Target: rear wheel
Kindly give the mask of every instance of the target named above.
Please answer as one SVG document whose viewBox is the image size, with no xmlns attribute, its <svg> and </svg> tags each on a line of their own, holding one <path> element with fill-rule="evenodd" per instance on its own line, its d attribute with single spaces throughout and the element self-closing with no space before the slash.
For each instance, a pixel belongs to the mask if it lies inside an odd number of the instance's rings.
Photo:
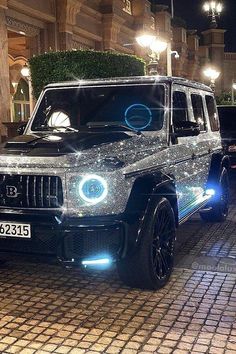
<svg viewBox="0 0 236 354">
<path fill-rule="evenodd" d="M 173 210 L 169 201 L 165 198 L 160 198 L 153 200 L 147 211 L 145 219 L 142 226 L 140 242 L 137 247 L 135 253 L 118 262 L 118 271 L 122 281 L 129 286 L 147 289 L 158 289 L 164 286 L 169 279 L 173 268 L 175 236 L 175 219 Z"/>
<path fill-rule="evenodd" d="M 201 219 L 207 222 L 222 222 L 226 220 L 228 214 L 229 208 L 229 182 L 228 171 L 224 168 L 222 171 L 221 175 L 220 180 L 216 189 L 216 194 L 213 198 L 212 202 L 209 203 L 208 208 L 200 212 Z"/>
</svg>

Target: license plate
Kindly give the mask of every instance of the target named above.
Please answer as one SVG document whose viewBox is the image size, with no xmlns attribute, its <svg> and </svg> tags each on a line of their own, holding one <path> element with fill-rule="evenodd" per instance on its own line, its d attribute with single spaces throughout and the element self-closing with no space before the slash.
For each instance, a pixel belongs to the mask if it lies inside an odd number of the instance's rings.
<svg viewBox="0 0 236 354">
<path fill-rule="evenodd" d="M 27 238 L 31 238 L 31 225 L 29 224 L 14 223 L 8 222 L 0 222 L 0 237 L 6 237 Z"/>
</svg>

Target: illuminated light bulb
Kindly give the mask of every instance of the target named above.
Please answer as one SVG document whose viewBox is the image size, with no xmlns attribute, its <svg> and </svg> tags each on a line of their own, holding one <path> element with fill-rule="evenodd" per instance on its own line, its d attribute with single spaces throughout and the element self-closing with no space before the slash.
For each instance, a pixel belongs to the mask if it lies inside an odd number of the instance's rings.
<svg viewBox="0 0 236 354">
<path fill-rule="evenodd" d="M 216 8 L 216 11 L 219 13 L 221 13 L 223 9 L 223 5 L 220 3 L 219 3 Z"/>
<path fill-rule="evenodd" d="M 137 43 L 142 47 L 146 48 L 151 46 L 152 42 L 155 40 L 155 36 L 147 34 L 142 34 L 144 35 L 141 35 L 137 37 L 136 38 Z"/>
<path fill-rule="evenodd" d="M 161 53 L 167 49 L 167 42 L 165 42 L 157 39 L 151 43 L 150 48 L 153 52 L 157 53 Z"/>
<path fill-rule="evenodd" d="M 210 7 L 209 3 L 205 3 L 203 6 L 204 11 L 209 12 L 210 11 Z"/>
<path fill-rule="evenodd" d="M 30 71 L 29 67 L 25 64 L 21 70 L 21 75 L 24 77 L 29 77 L 30 75 Z"/>
<path fill-rule="evenodd" d="M 214 10 L 216 7 L 216 2 L 215 1 L 211 1 L 210 6 L 212 7 L 210 8 Z"/>
<path fill-rule="evenodd" d="M 203 71 L 204 75 L 212 80 L 216 80 L 220 75 L 220 74 L 221 73 L 216 70 L 212 68 L 208 68 Z"/>
</svg>

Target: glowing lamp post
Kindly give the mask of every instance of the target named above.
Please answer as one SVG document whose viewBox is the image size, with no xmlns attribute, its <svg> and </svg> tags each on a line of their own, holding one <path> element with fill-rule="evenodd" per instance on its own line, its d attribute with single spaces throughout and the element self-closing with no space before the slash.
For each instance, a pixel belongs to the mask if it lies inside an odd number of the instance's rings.
<svg viewBox="0 0 236 354">
<path fill-rule="evenodd" d="M 151 59 L 147 66 L 149 75 L 157 75 L 158 73 L 158 67 L 160 58 L 160 54 L 166 50 L 168 45 L 167 42 L 161 40 L 154 36 L 146 34 L 145 34 L 136 38 L 136 40 L 139 45 L 144 48 L 148 48 L 151 52 L 152 53 L 148 55 Z"/>
<path fill-rule="evenodd" d="M 26 64 L 22 67 L 21 71 L 21 75 L 28 80 L 29 86 L 29 90 L 30 106 L 30 114 L 32 113 L 34 104 L 33 102 L 32 91 L 31 77 L 29 76 L 31 75 L 30 70 L 27 64 Z"/>
<path fill-rule="evenodd" d="M 223 10 L 223 6 L 221 2 L 219 1 L 206 1 L 203 6 L 203 9 L 204 11 L 210 19 L 211 20 L 210 25 L 211 28 L 216 28 L 218 27 L 217 22 L 217 18 L 219 18 Z"/>
<path fill-rule="evenodd" d="M 215 81 L 219 78 L 220 74 L 221 73 L 213 68 L 210 67 L 208 68 L 203 71 L 203 73 L 206 77 L 207 78 L 210 80 L 210 86 L 214 92 L 215 88 Z"/>
<path fill-rule="evenodd" d="M 234 96 L 234 90 L 236 90 L 236 83 L 233 83 L 232 86 L 232 99 L 231 102 L 233 106 L 235 101 Z"/>
</svg>

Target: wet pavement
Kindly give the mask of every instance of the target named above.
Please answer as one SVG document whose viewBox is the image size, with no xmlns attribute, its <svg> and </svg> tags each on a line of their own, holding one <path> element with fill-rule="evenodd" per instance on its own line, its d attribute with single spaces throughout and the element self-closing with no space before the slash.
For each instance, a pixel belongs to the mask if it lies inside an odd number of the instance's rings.
<svg viewBox="0 0 236 354">
<path fill-rule="evenodd" d="M 176 265 L 170 281 L 166 287 L 156 292 L 129 289 L 120 282 L 115 269 L 102 272 L 89 272 L 76 269 L 65 269 L 55 264 L 47 264 L 39 263 L 34 260 L 30 262 L 19 259 L 11 261 L 0 267 L 0 353 L 44 354 L 49 353 L 68 353 L 72 354 L 91 353 L 172 353 L 179 354 L 196 353 L 225 354 L 236 353 L 236 260 L 236 196 L 234 192 L 229 218 L 225 223 L 219 224 L 203 223 L 197 214 L 178 230 Z"/>
</svg>

